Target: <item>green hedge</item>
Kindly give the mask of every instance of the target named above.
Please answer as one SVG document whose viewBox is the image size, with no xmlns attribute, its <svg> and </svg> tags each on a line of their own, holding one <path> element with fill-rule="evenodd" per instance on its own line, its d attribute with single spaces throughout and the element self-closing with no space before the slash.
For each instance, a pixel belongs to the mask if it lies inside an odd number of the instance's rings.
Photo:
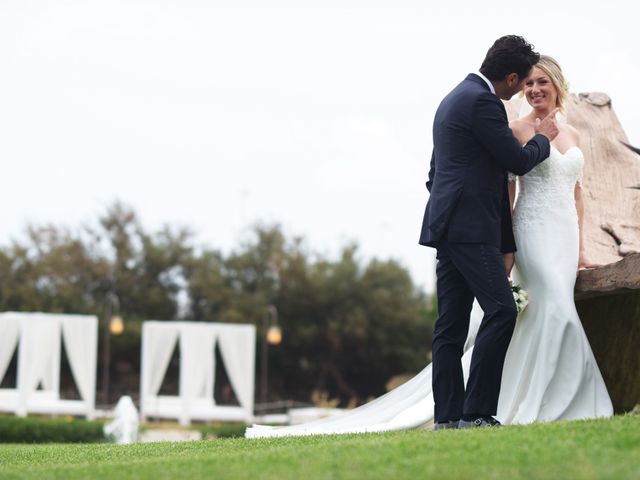
<svg viewBox="0 0 640 480">
<path fill-rule="evenodd" d="M 71 420 L 61 419 L 49 419 L 33 417 L 22 418 L 13 416 L 0 416 L 0 443 L 92 443 L 105 441 L 103 430 L 103 423 L 98 421 L 90 421 L 75 419 Z"/>
<path fill-rule="evenodd" d="M 243 437 L 246 429 L 249 425 L 242 423 L 215 423 L 212 425 L 201 426 L 197 429 L 202 433 L 202 437 L 207 439 L 218 438 L 236 438 Z"/>
</svg>

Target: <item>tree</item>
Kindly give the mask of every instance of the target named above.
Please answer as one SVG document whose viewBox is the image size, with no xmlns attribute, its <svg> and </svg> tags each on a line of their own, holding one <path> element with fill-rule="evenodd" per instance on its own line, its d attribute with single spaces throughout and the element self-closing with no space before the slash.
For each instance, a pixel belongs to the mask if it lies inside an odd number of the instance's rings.
<svg viewBox="0 0 640 480">
<path fill-rule="evenodd" d="M 123 313 L 134 318 L 167 320 L 177 318 L 179 309 L 178 296 L 181 290 L 185 288 L 185 269 L 191 262 L 193 251 L 191 243 L 192 233 L 186 229 L 171 230 L 168 226 L 154 234 L 147 233 L 140 224 L 134 211 L 117 202 L 100 220 L 101 229 L 96 234 L 96 238 L 107 247 L 106 257 L 111 259 L 110 268 L 105 280 L 105 288 L 113 291 L 118 296 Z"/>
<path fill-rule="evenodd" d="M 384 384 L 395 374 L 419 371 L 426 363 L 432 320 L 425 309 L 426 299 L 413 285 L 407 271 L 395 261 L 372 260 L 363 268 L 357 258 L 356 246 L 349 246 L 343 249 L 340 259 L 335 262 L 323 259 L 310 264 L 301 256 L 287 264 L 288 268 L 282 275 L 282 287 L 276 303 L 281 311 L 281 320 L 287 338 L 276 358 L 274 351 L 272 362 L 288 375 L 281 379 L 283 391 L 309 392 L 315 390 L 325 391 L 346 401 L 358 402 L 384 392 Z"/>
</svg>

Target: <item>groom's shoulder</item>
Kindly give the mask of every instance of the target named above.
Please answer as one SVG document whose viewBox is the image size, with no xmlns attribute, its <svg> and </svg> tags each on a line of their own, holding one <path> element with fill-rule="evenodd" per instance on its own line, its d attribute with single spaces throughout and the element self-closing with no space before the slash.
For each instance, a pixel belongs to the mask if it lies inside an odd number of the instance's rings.
<svg viewBox="0 0 640 480">
<path fill-rule="evenodd" d="M 450 93 L 449 96 L 461 96 L 470 97 L 468 96 L 476 97 L 488 95 L 489 96 L 496 97 L 491 92 L 486 83 L 478 75 L 471 73 L 466 76 Z"/>
<path fill-rule="evenodd" d="M 456 109 L 461 108 L 465 110 L 473 106 L 478 99 L 485 99 L 486 101 L 493 102 L 497 101 L 497 97 L 487 88 L 482 79 L 478 75 L 470 74 L 465 78 L 442 100 L 441 107 L 450 108 L 452 107 Z"/>
<path fill-rule="evenodd" d="M 485 81 L 478 75 L 474 73 L 469 73 L 462 81 L 458 86 L 458 88 L 480 94 L 484 93 L 491 94 L 491 90 Z"/>
</svg>

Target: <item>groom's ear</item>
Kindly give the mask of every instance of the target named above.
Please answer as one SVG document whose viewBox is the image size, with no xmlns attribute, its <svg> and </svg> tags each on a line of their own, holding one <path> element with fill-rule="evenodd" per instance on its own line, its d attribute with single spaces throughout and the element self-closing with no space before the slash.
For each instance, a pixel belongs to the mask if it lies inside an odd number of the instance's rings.
<svg viewBox="0 0 640 480">
<path fill-rule="evenodd" d="M 509 73 L 505 78 L 506 83 L 509 87 L 513 87 L 519 84 L 520 78 L 518 74 L 516 73 Z"/>
</svg>

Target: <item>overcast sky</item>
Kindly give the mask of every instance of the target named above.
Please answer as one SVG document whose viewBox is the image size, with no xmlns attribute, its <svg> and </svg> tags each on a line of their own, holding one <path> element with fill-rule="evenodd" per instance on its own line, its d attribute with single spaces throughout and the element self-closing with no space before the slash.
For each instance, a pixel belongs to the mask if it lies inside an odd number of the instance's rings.
<svg viewBox="0 0 640 480">
<path fill-rule="evenodd" d="M 135 208 L 148 230 L 166 223 L 194 228 L 198 242 L 228 251 L 246 236 L 246 227 L 256 221 L 281 223 L 288 235 L 304 235 L 311 249 L 334 256 L 345 243 L 356 240 L 363 256 L 394 257 L 409 267 L 417 282 L 426 289 L 433 289 L 433 254 L 416 244 L 427 197 L 425 186 L 431 144 L 431 122 L 439 100 L 469 72 L 477 69 L 493 40 L 508 32 L 524 35 L 542 52 L 558 58 L 574 92 L 606 91 L 632 143 L 640 144 L 640 100 L 636 90 L 640 78 L 639 27 L 640 9 L 635 1 L 526 2 L 462 1 L 433 4 L 423 1 L 234 1 L 158 0 L 52 1 L 0 0 L 0 154 L 3 178 L 0 194 L 0 244 L 20 235 L 27 223 L 51 222 L 72 227 L 97 218 L 116 198 Z"/>
</svg>

